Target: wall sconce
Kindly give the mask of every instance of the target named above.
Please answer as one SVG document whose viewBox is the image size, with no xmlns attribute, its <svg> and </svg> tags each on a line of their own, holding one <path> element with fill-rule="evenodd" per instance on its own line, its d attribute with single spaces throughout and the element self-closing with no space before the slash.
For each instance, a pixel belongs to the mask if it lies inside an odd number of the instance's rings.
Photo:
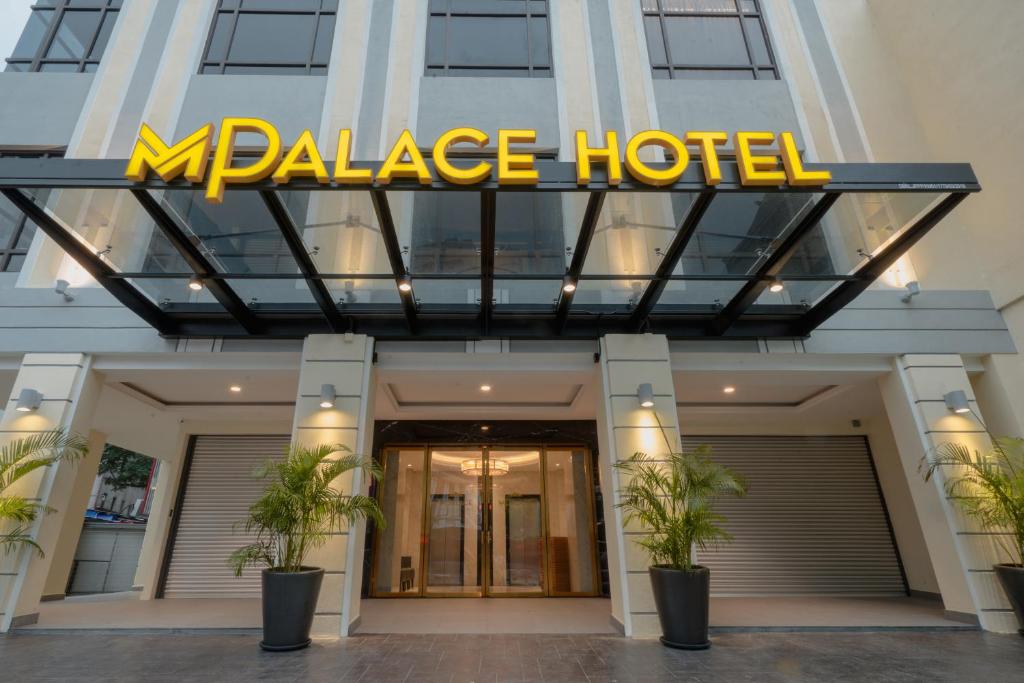
<svg viewBox="0 0 1024 683">
<path fill-rule="evenodd" d="M 321 388 L 320 397 L 320 407 L 323 409 L 329 409 L 335 407 L 336 393 L 335 386 L 332 384 L 323 384 Z"/>
<path fill-rule="evenodd" d="M 971 411 L 966 393 L 962 390 L 954 390 L 943 395 L 947 409 L 954 413 L 963 414 L 967 413 Z"/>
<path fill-rule="evenodd" d="M 920 293 L 920 287 L 918 281 L 911 281 L 906 284 L 906 293 L 901 298 L 901 302 L 905 303 L 909 303 L 913 297 Z"/>
<path fill-rule="evenodd" d="M 638 401 L 641 407 L 648 408 L 654 407 L 655 403 L 653 389 L 651 383 L 643 383 L 637 386 L 637 395 Z"/>
<path fill-rule="evenodd" d="M 16 405 L 15 410 L 19 412 L 34 412 L 40 407 L 43 395 L 34 389 L 26 388 L 21 390 Z"/>
<path fill-rule="evenodd" d="M 62 296 L 65 302 L 73 302 L 75 297 L 70 291 L 70 284 L 67 280 L 59 279 L 55 283 L 55 292 Z"/>
</svg>

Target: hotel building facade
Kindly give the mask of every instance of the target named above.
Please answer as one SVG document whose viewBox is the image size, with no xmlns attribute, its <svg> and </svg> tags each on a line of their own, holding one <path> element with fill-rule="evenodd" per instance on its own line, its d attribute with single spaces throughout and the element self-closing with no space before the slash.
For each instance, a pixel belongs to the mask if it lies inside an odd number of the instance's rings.
<svg viewBox="0 0 1024 683">
<path fill-rule="evenodd" d="M 39 622 L 40 604 L 66 594 L 100 453 L 109 443 L 158 459 L 155 493 L 133 583 L 141 601 L 257 599 L 259 572 L 233 577 L 225 558 L 246 539 L 235 527 L 261 488 L 249 472 L 292 442 L 342 444 L 384 466 L 378 482 L 357 476 L 338 485 L 377 495 L 389 526 L 339 529 L 311 560 L 326 572 L 313 628 L 318 636 L 351 635 L 369 601 L 443 598 L 604 597 L 608 621 L 626 637 L 659 632 L 637 525 L 624 523 L 616 460 L 704 444 L 749 482 L 749 496 L 720 505 L 735 542 L 698 555 L 711 570 L 715 597 L 932 598 L 951 618 L 1003 633 L 1018 628 L 991 566 L 1000 560 L 998 538 L 971 525 L 918 466 L 939 443 L 954 440 L 985 450 L 989 435 L 1024 435 L 1024 281 L 1018 271 L 1024 248 L 1011 198 L 1024 140 L 1017 3 L 901 0 L 13 0 L 3 22 L 13 26 L 0 85 L 0 369 L 0 442 L 59 427 L 88 437 L 92 453 L 85 461 L 47 468 L 19 490 L 55 509 L 30 530 L 46 556 L 23 552 L 0 557 L 0 632 Z M 221 203 L 207 201 L 202 184 L 125 172 L 144 125 L 167 145 L 235 116 L 271 123 L 286 150 L 308 130 L 333 173 L 342 130 L 352 168 L 378 169 L 408 130 L 433 177 L 353 184 L 312 178 L 227 185 Z M 608 182 L 607 161 L 594 161 L 592 182 L 577 182 L 577 130 L 595 147 L 615 130 L 621 147 L 645 130 L 722 131 L 720 184 L 709 183 L 708 162 L 691 143 L 687 171 L 659 188 L 625 170 L 621 185 Z M 748 184 L 737 131 L 789 132 L 807 168 L 832 174 L 825 185 L 799 186 L 791 173 L 770 187 Z M 451 165 L 502 164 L 501 129 L 540 174 L 536 182 L 510 185 L 489 177 L 465 186 L 439 176 L 435 140 L 458 126 L 484 131 L 487 141 L 453 148 Z M 268 139 L 240 133 L 227 162 L 260 163 Z M 645 149 L 640 157 L 655 170 L 669 162 Z M 639 405 L 646 384 L 654 406 Z"/>
</svg>

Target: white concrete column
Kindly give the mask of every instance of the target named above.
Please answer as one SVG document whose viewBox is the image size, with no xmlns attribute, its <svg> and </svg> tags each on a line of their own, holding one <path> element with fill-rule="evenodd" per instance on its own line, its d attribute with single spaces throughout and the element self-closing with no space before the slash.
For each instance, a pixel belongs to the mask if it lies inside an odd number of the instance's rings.
<svg viewBox="0 0 1024 683">
<path fill-rule="evenodd" d="M 1003 561 L 992 533 L 982 530 L 977 523 L 963 515 L 945 495 L 942 472 L 930 482 L 924 481 L 922 462 L 942 443 L 957 442 L 984 453 L 993 445 L 981 423 L 981 417 L 962 359 L 956 355 L 905 355 L 893 360 L 893 372 L 880 380 L 880 386 L 913 500 L 946 609 L 951 612 L 977 615 L 980 625 L 987 630 L 1002 632 L 1017 631 L 1015 620 L 992 568 L 993 564 Z M 974 414 L 954 414 L 947 409 L 943 396 L 953 390 L 962 390 L 968 395 Z"/>
<path fill-rule="evenodd" d="M 325 443 L 343 444 L 355 453 L 369 457 L 372 444 L 373 416 L 373 339 L 364 335 L 343 334 L 339 335 L 312 335 L 306 338 L 301 361 L 299 387 L 293 427 L 293 442 L 306 445 Z M 352 527 L 335 530 L 326 544 L 307 557 L 308 564 L 324 568 L 326 572 L 314 618 L 313 634 L 319 636 L 344 636 L 350 633 L 358 621 L 359 613 L 365 522 L 361 521 Z M 369 478 L 356 472 L 339 478 L 334 484 L 340 491 L 368 493 Z M 320 408 L 320 393 L 322 384 L 334 384 L 337 397 L 334 409 Z"/>
<path fill-rule="evenodd" d="M 0 422 L 0 443 L 7 443 L 15 439 L 56 428 L 62 428 L 78 434 L 87 434 L 91 423 L 93 409 L 101 388 L 100 378 L 91 369 L 91 357 L 81 354 L 25 354 L 8 403 Z M 44 551 L 43 558 L 26 548 L 0 557 L 0 632 L 7 631 L 13 625 L 34 623 L 38 617 L 38 607 L 68 509 L 80 463 L 65 463 L 39 470 L 20 481 L 11 492 L 34 499 L 56 510 L 50 514 L 40 516 L 31 526 L 31 535 Z M 14 405 L 23 388 L 35 389 L 44 396 L 38 411 L 26 413 L 14 411 Z"/>
<path fill-rule="evenodd" d="M 649 558 L 636 541 L 643 529 L 637 524 L 624 525 L 624 512 L 616 507 L 620 500 L 620 474 L 612 465 L 640 451 L 656 458 L 680 447 L 679 427 L 667 339 L 661 335 L 606 335 L 600 341 L 600 395 L 597 413 L 600 482 L 603 494 L 613 619 L 617 620 L 626 636 L 657 635 L 660 631 L 648 574 Z M 655 396 L 655 407 L 642 409 L 637 398 L 637 386 L 643 383 L 651 383 Z"/>
<path fill-rule="evenodd" d="M 63 599 L 83 527 L 83 522 L 106 442 L 106 434 L 91 430 L 88 435 L 89 454 L 76 467 L 69 497 L 62 512 L 63 521 L 50 566 L 41 599 Z"/>
</svg>

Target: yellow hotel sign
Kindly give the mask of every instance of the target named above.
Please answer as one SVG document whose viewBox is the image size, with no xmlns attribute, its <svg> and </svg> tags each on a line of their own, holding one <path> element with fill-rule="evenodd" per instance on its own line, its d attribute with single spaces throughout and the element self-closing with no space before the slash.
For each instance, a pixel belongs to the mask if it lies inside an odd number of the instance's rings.
<svg viewBox="0 0 1024 683">
<path fill-rule="evenodd" d="M 254 183 L 270 178 L 281 186 L 298 177 L 315 178 L 319 183 L 351 185 L 388 184 L 394 179 L 412 179 L 426 185 L 435 180 L 411 132 L 403 131 L 376 173 L 366 168 L 350 168 L 351 129 L 339 130 L 334 166 L 330 173 L 310 130 L 304 130 L 286 152 L 277 128 L 267 121 L 254 118 L 225 118 L 222 122 L 212 161 L 210 155 L 215 130 L 211 123 L 169 146 L 144 123 L 124 174 L 129 180 L 143 181 L 151 170 L 166 182 L 181 176 L 194 184 L 207 180 L 206 199 L 220 204 L 226 185 Z M 729 141 L 728 133 L 716 131 L 690 131 L 681 138 L 665 131 L 649 130 L 638 133 L 627 141 L 623 157 L 617 134 L 609 130 L 600 144 L 592 147 L 585 130 L 575 133 L 575 154 L 578 184 L 589 185 L 593 164 L 605 165 L 609 185 L 620 185 L 624 168 L 635 181 L 654 186 L 673 185 L 687 169 L 692 150 L 701 159 L 706 183 L 714 187 L 722 180 L 718 149 Z M 435 172 L 448 183 L 471 186 L 496 176 L 499 185 L 529 185 L 539 183 L 534 154 L 513 147 L 536 142 L 535 129 L 500 129 L 497 134 L 495 163 L 479 161 L 469 168 L 452 164 L 447 157 L 451 147 L 461 144 L 483 148 L 490 144 L 490 136 L 476 128 L 454 128 L 440 135 L 433 145 L 432 158 Z M 748 186 L 821 186 L 831 181 L 830 172 L 805 170 L 791 132 L 741 131 L 732 137 L 741 183 Z M 239 133 L 255 133 L 267 138 L 263 153 L 248 164 L 234 165 L 234 146 Z M 653 167 L 640 158 L 645 147 L 661 147 L 673 161 L 666 167 Z"/>
</svg>

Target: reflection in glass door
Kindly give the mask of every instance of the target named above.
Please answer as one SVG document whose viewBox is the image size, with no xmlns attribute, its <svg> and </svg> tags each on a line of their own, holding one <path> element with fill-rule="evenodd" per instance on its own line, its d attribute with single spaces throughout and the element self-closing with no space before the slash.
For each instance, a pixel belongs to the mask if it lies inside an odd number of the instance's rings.
<svg viewBox="0 0 1024 683">
<path fill-rule="evenodd" d="M 427 510 L 425 585 L 426 593 L 434 595 L 481 595 L 483 527 L 483 502 L 484 450 L 432 449 L 429 453 L 429 483 L 427 499 Z"/>
<path fill-rule="evenodd" d="M 543 509 L 543 487 L 540 468 L 541 450 L 487 449 L 488 497 L 489 582 L 487 588 L 488 595 L 529 594 L 542 594 L 544 590 Z"/>
</svg>

